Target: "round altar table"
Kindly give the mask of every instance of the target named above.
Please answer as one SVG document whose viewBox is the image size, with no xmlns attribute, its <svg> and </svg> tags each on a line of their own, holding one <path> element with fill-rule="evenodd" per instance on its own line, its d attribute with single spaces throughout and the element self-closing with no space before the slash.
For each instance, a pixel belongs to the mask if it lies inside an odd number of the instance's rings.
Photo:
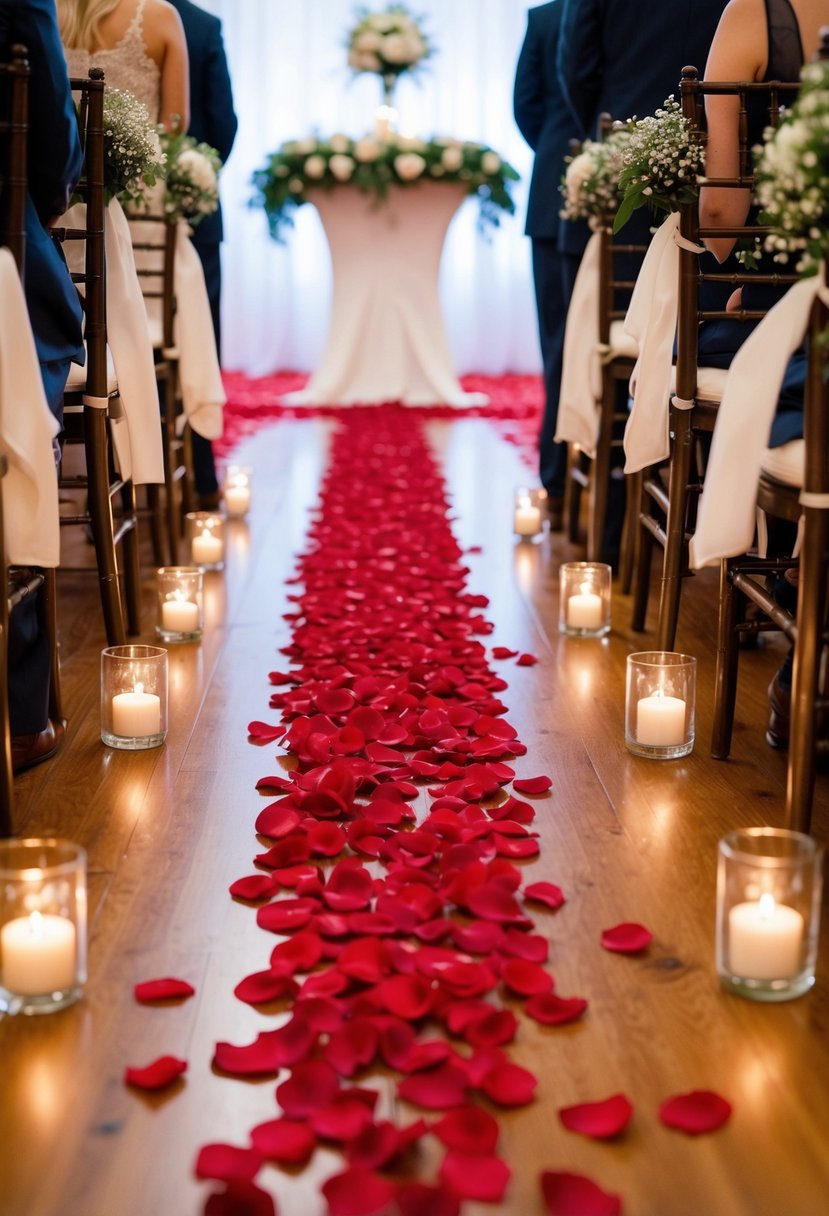
<svg viewBox="0 0 829 1216">
<path fill-rule="evenodd" d="M 462 184 L 425 182 L 407 187 L 392 186 L 382 202 L 346 184 L 329 191 L 314 190 L 309 196 L 319 213 L 332 256 L 333 294 L 329 332 L 321 362 L 305 389 L 282 397 L 289 404 L 324 405 L 368 404 L 394 401 L 413 406 L 445 404 L 460 408 L 488 402 L 485 394 L 464 392 L 453 368 L 438 296 L 438 280 L 441 255 L 449 223 L 468 193 Z"/>
</svg>

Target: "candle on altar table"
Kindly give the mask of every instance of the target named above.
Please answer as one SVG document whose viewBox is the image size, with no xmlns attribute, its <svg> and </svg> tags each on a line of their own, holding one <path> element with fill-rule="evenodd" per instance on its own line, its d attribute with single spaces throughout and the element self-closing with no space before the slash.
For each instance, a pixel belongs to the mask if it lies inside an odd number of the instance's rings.
<svg viewBox="0 0 829 1216">
<path fill-rule="evenodd" d="M 664 695 L 660 689 L 653 695 L 639 700 L 637 706 L 636 740 L 640 744 L 651 746 L 667 746 L 680 745 L 685 742 L 686 732 L 685 728 L 686 702 L 679 698 Z"/>
<path fill-rule="evenodd" d="M 222 559 L 223 547 L 221 537 L 214 535 L 209 529 L 205 528 L 200 535 L 193 537 L 192 544 L 192 559 L 194 563 L 201 565 L 214 565 Z"/>
<path fill-rule="evenodd" d="M 524 537 L 536 536 L 541 530 L 541 513 L 539 508 L 531 504 L 529 497 L 521 497 L 516 507 L 514 517 L 514 530 L 517 535 Z"/>
<path fill-rule="evenodd" d="M 199 612 L 197 603 L 186 599 L 186 592 L 179 590 L 161 604 L 161 624 L 163 629 L 169 632 L 189 633 L 197 630 Z"/>
<path fill-rule="evenodd" d="M 398 112 L 394 107 L 383 104 L 377 108 L 375 119 L 374 130 L 375 137 L 379 140 L 384 141 L 389 140 L 393 132 L 398 116 Z"/>
<path fill-rule="evenodd" d="M 567 602 L 566 613 L 567 625 L 572 628 L 592 629 L 600 629 L 603 623 L 603 606 L 601 596 L 590 591 L 589 584 L 583 584 L 580 588 L 578 593 L 570 596 Z"/>
<path fill-rule="evenodd" d="M 232 483 L 225 486 L 224 497 L 227 513 L 231 516 L 244 516 L 249 510 L 251 495 L 250 486 L 245 482 L 242 483 Z"/>
<path fill-rule="evenodd" d="M 43 995 L 73 987 L 76 974 L 76 932 L 74 924 L 64 916 L 42 914 L 36 910 L 28 916 L 17 918 L 4 925 L 0 931 L 0 952 L 4 988 L 18 995 Z"/>
<path fill-rule="evenodd" d="M 128 738 L 143 737 L 158 734 L 161 728 L 161 706 L 160 697 L 154 694 L 144 692 L 142 683 L 136 682 L 133 691 L 117 694 L 112 698 L 112 733 L 117 736 Z"/>
<path fill-rule="evenodd" d="M 804 918 L 796 909 L 784 904 L 777 903 L 771 893 L 765 893 L 759 900 L 737 904 L 729 911 L 729 936 L 728 949 L 729 969 L 732 974 L 748 979 L 765 980 L 790 980 L 800 972 L 801 948 L 804 929 Z"/>
</svg>

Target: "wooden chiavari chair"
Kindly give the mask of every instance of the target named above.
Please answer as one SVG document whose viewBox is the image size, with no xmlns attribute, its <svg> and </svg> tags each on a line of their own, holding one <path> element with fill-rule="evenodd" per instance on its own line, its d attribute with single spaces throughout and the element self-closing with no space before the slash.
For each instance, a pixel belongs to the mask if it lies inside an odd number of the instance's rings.
<svg viewBox="0 0 829 1216">
<path fill-rule="evenodd" d="M 84 152 L 84 174 L 77 190 L 86 206 L 86 222 L 82 228 L 54 228 L 52 236 L 61 241 L 83 240 L 85 244 L 83 271 L 72 276 L 82 290 L 85 317 L 86 367 L 73 366 L 66 388 L 64 410 L 64 444 L 73 447 L 82 445 L 85 452 L 85 474 L 71 475 L 61 470 L 61 489 L 87 491 L 87 508 L 61 515 L 61 525 L 84 525 L 92 529 L 107 644 L 124 644 L 126 635 L 116 550 L 122 543 L 127 621 L 130 634 L 140 633 L 140 582 L 135 488 L 116 469 L 110 423 L 119 413 L 118 386 L 107 348 L 104 228 L 105 221 L 103 104 L 105 83 L 103 70 L 92 68 L 88 79 L 71 81 L 73 93 L 78 99 L 81 139 Z"/>
<path fill-rule="evenodd" d="M 764 315 L 763 311 L 742 309 L 734 311 L 704 309 L 699 295 L 705 282 L 734 288 L 750 283 L 761 285 L 783 285 L 794 281 L 789 275 L 700 271 L 696 249 L 702 253 L 702 238 L 762 238 L 766 229 L 747 225 L 701 229 L 696 202 L 680 208 L 680 226 L 677 345 L 674 393 L 666 406 L 669 410 L 670 454 L 667 476 L 662 466 L 649 467 L 642 474 L 632 625 L 635 630 L 645 629 L 653 548 L 656 542 L 664 549 L 656 647 L 662 650 L 673 650 L 677 628 L 682 581 L 689 576 L 688 543 L 694 528 L 697 502 L 704 478 L 706 445 L 713 430 L 726 376 L 725 371 L 699 366 L 698 337 L 700 323 L 707 320 L 756 321 Z M 720 188 L 746 190 L 754 185 L 747 125 L 747 98 L 763 97 L 771 127 L 779 122 L 780 104 L 797 93 L 799 82 L 708 82 L 698 79 L 696 69 L 688 66 L 682 72 L 681 95 L 683 112 L 698 140 L 705 141 L 704 98 L 712 95 L 737 97 L 739 105 L 740 155 L 739 174 L 733 178 L 709 180 L 708 184 Z"/>
<path fill-rule="evenodd" d="M 8 467 L 6 453 L 0 453 L 0 566 L 6 581 L 6 594 L 0 596 L 0 748 L 2 752 L 2 771 L 0 775 L 0 836 L 10 836 L 13 830 L 13 779 L 8 691 L 8 634 L 10 617 L 27 598 L 40 591 L 38 610 L 50 644 L 51 669 L 49 714 L 55 721 L 63 718 L 60 691 L 54 569 L 9 568 L 6 551 L 2 483 Z M 18 45 L 11 47 L 9 62 L 0 64 L 0 244 L 10 250 L 22 280 L 25 254 L 25 213 L 27 189 L 27 157 L 29 68 L 26 49 Z M 0 410 L 11 404 L 0 401 Z"/>
<path fill-rule="evenodd" d="M 163 505 L 158 485 L 150 485 L 147 489 L 155 560 L 160 564 L 177 564 L 182 530 L 183 513 L 194 509 L 189 427 L 185 424 L 180 391 L 179 356 L 175 336 L 175 320 L 177 305 L 175 286 L 175 261 L 178 224 L 162 214 L 142 213 L 130 219 L 138 275 L 146 305 L 161 405 L 165 481 Z M 164 534 L 166 530 L 167 558 L 165 558 Z"/>
</svg>

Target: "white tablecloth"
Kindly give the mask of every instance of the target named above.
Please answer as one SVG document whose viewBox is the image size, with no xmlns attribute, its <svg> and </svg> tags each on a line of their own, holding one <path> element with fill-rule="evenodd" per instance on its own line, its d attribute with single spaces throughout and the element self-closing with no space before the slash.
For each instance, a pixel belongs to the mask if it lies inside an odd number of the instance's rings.
<svg viewBox="0 0 829 1216">
<path fill-rule="evenodd" d="M 451 220 L 467 193 L 459 184 L 425 182 L 409 187 L 392 187 L 382 203 L 350 186 L 339 186 L 331 192 L 315 191 L 311 198 L 320 215 L 332 255 L 333 297 L 329 335 L 321 363 L 304 390 L 283 397 L 290 404 L 324 404 L 343 405 L 399 401 L 406 405 L 447 404 L 458 407 L 487 403 L 485 394 L 463 392 L 454 370 L 444 330 L 438 295 L 438 274 L 444 239 Z"/>
<path fill-rule="evenodd" d="M 57 475 L 52 440 L 59 431 L 58 422 L 48 408 L 22 286 L 13 257 L 7 249 L 0 249 L 0 443 L 8 462 L 8 470 L 2 484 L 6 557 L 12 564 L 54 567 L 59 564 L 60 552 Z"/>
</svg>

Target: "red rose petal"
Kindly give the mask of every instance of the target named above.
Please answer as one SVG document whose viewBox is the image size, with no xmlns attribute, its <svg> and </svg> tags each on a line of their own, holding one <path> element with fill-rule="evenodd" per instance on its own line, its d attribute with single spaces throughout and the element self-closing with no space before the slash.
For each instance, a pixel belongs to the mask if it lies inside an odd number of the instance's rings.
<svg viewBox="0 0 829 1216">
<path fill-rule="evenodd" d="M 259 927 L 278 934 L 291 933 L 307 925 L 318 906 L 317 900 L 299 897 L 275 901 L 262 907 L 257 910 L 256 919 Z"/>
<path fill-rule="evenodd" d="M 400 975 L 385 980 L 377 986 L 376 992 L 384 1007 L 394 1014 L 408 1020 L 417 1020 L 431 1011 L 434 1003 L 434 992 L 430 984 L 419 976 L 410 976 Z"/>
<path fill-rule="evenodd" d="M 513 1041 L 518 1029 L 518 1021 L 512 1011 L 504 1009 L 494 1009 L 485 1016 L 472 1020 L 466 1029 L 465 1034 L 466 1041 L 473 1046 L 489 1047 L 504 1045 Z"/>
<path fill-rule="evenodd" d="M 314 1047 L 318 1036 L 305 1019 L 295 1014 L 291 1020 L 279 1029 L 260 1033 L 252 1043 L 239 1047 L 223 1042 L 217 1043 L 214 1051 L 213 1064 L 217 1068 L 232 1075 L 243 1076 L 276 1074 L 282 1067 L 291 1067 L 308 1056 Z"/>
<path fill-rule="evenodd" d="M 440 1180 L 452 1191 L 462 1198 L 496 1203 L 502 1199 L 511 1175 L 511 1170 L 505 1162 L 498 1158 L 490 1156 L 470 1155 L 449 1150 L 442 1161 L 439 1171 Z"/>
<path fill-rule="evenodd" d="M 369 1170 L 356 1166 L 330 1178 L 322 1185 L 321 1189 L 328 1203 L 328 1216 L 372 1216 L 385 1210 L 392 1201 L 396 1189 L 394 1184 L 378 1176 Z"/>
<path fill-rule="evenodd" d="M 134 992 L 137 1002 L 150 1004 L 160 1001 L 175 999 L 182 999 L 195 994 L 195 988 L 186 981 L 170 977 L 141 982 L 135 985 Z"/>
<path fill-rule="evenodd" d="M 314 1132 L 320 1137 L 340 1142 L 351 1142 L 374 1120 L 371 1108 L 356 1095 L 354 1090 L 344 1092 L 337 1096 L 330 1105 L 314 1113 L 310 1120 Z"/>
<path fill-rule="evenodd" d="M 311 1060 L 298 1063 L 293 1069 L 291 1075 L 276 1088 L 276 1097 L 286 1117 L 299 1120 L 307 1117 L 317 1110 L 330 1104 L 340 1090 L 340 1080 L 337 1074 L 329 1064 L 321 1060 Z"/>
<path fill-rule="evenodd" d="M 295 807 L 290 804 L 291 800 L 286 798 L 271 803 L 261 810 L 255 822 L 256 831 L 260 834 L 274 840 L 283 838 L 295 830 L 301 822 L 301 817 Z"/>
<path fill-rule="evenodd" d="M 234 995 L 242 1002 L 255 1005 L 272 1002 L 286 997 L 293 998 L 298 991 L 298 985 L 293 979 L 278 971 L 268 970 L 250 975 L 241 981 L 234 990 Z"/>
<path fill-rule="evenodd" d="M 520 651 L 503 646 L 497 646 L 492 648 L 492 657 L 496 659 L 505 659 L 514 657 L 518 655 Z"/>
<path fill-rule="evenodd" d="M 548 882 L 537 882 L 528 886 L 524 889 L 524 899 L 543 904 L 555 910 L 561 907 L 566 901 L 564 894 L 560 887 Z"/>
<path fill-rule="evenodd" d="M 532 1073 L 516 1064 L 507 1062 L 497 1065 L 483 1077 L 480 1087 L 487 1096 L 500 1105 L 509 1107 L 523 1105 L 532 1101 L 538 1081 Z"/>
<path fill-rule="evenodd" d="M 264 1159 L 283 1165 L 303 1165 L 310 1159 L 316 1147 L 316 1137 L 307 1124 L 283 1119 L 275 1119 L 254 1127 L 250 1134 L 252 1143 Z"/>
<path fill-rule="evenodd" d="M 674 1096 L 662 1103 L 659 1109 L 660 1120 L 667 1126 L 684 1132 L 689 1135 L 698 1135 L 717 1130 L 728 1120 L 732 1112 L 732 1106 L 728 1101 L 713 1091 L 690 1091 L 689 1093 Z"/>
<path fill-rule="evenodd" d="M 163 1056 L 146 1066 L 137 1068 L 133 1067 L 126 1068 L 124 1074 L 124 1083 L 135 1087 L 150 1091 L 160 1090 L 170 1085 L 180 1077 L 187 1069 L 187 1062 L 171 1056 Z"/>
<path fill-rule="evenodd" d="M 278 891 L 278 884 L 272 875 L 256 874 L 237 879 L 229 888 L 230 894 L 235 898 L 254 901 L 270 897 Z"/>
<path fill-rule="evenodd" d="M 467 1076 L 462 1069 L 450 1063 L 446 1063 L 428 1072 L 420 1072 L 405 1078 L 397 1087 L 399 1096 L 405 1100 L 431 1110 L 443 1110 L 465 1105 L 467 1101 L 468 1089 Z"/>
<path fill-rule="evenodd" d="M 633 922 L 624 922 L 602 932 L 601 937 L 601 944 L 606 950 L 621 953 L 637 953 L 645 950 L 653 938 L 653 934 L 643 925 Z"/>
<path fill-rule="evenodd" d="M 513 782 L 513 789 L 520 793 L 531 795 L 536 795 L 545 793 L 552 787 L 552 780 L 549 776 L 543 775 L 527 778 L 516 778 Z"/>
<path fill-rule="evenodd" d="M 213 1193 L 207 1200 L 204 1211 L 204 1216 L 276 1216 L 276 1207 L 273 1198 L 266 1192 L 251 1182 L 244 1180 L 236 1180 L 228 1183 L 224 1191 Z"/>
<path fill-rule="evenodd" d="M 396 1200 L 401 1216 L 460 1216 L 460 1200 L 445 1189 L 418 1183 L 409 1183 L 402 1186 L 399 1191 Z"/>
<path fill-rule="evenodd" d="M 261 721 L 254 720 L 249 723 L 248 728 L 248 735 L 250 739 L 262 742 L 274 741 L 282 737 L 285 732 L 285 726 L 281 724 L 271 725 Z"/>
<path fill-rule="evenodd" d="M 623 1094 L 616 1094 L 602 1101 L 578 1104 L 562 1108 L 558 1112 L 561 1122 L 568 1129 L 596 1139 L 612 1138 L 620 1134 L 627 1126 L 633 1113 L 633 1106 Z"/>
<path fill-rule="evenodd" d="M 419 1139 L 429 1130 L 424 1120 L 419 1120 L 405 1127 L 399 1129 L 389 1121 L 368 1124 L 349 1145 L 347 1151 L 350 1164 L 370 1169 L 381 1168 L 398 1156 Z"/>
<path fill-rule="evenodd" d="M 621 1216 L 622 1207 L 621 1198 L 617 1195 L 606 1193 L 589 1179 L 583 1176 L 566 1172 L 545 1171 L 541 1175 L 541 1187 L 544 1200 L 549 1216 Z"/>
<path fill-rule="evenodd" d="M 501 970 L 501 977 L 504 983 L 514 992 L 522 996 L 533 996 L 551 992 L 553 985 L 553 977 L 536 963 L 517 958 L 508 958 Z"/>
<path fill-rule="evenodd" d="M 471 1155 L 478 1153 L 489 1155 L 495 1150 L 499 1136 L 499 1126 L 497 1120 L 483 1108 L 472 1103 L 449 1112 L 431 1126 L 431 1130 L 447 1148 Z"/>
<path fill-rule="evenodd" d="M 563 998 L 553 994 L 543 994 L 529 999 L 524 1006 L 526 1014 L 543 1025 L 556 1025 L 568 1023 L 579 1019 L 586 1010 L 588 1002 L 582 998 Z"/>
<path fill-rule="evenodd" d="M 238 1147 L 222 1143 L 203 1145 L 198 1154 L 194 1168 L 195 1176 L 200 1179 L 214 1179 L 222 1181 L 239 1180 L 252 1180 L 262 1166 L 262 1158 L 256 1149 Z"/>
</svg>

